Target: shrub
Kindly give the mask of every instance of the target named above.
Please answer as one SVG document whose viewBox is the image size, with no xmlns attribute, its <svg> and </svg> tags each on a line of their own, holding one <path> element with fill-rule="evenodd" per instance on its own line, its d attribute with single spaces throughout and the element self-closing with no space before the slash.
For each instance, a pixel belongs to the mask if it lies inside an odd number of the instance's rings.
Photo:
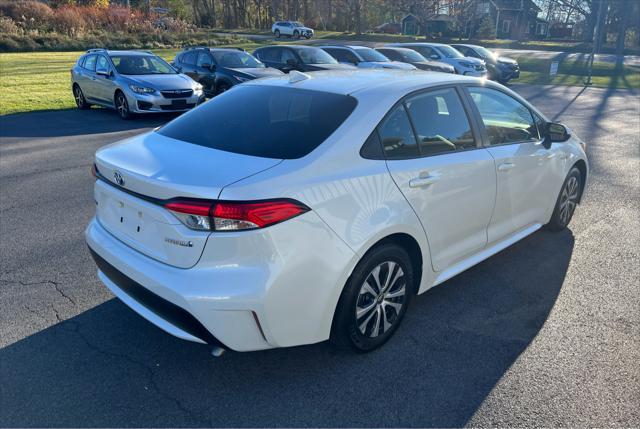
<svg viewBox="0 0 640 429">
<path fill-rule="evenodd" d="M 12 19 L 8 17 L 0 16 L 0 34 L 13 35 L 20 34 L 20 29 Z"/>
<path fill-rule="evenodd" d="M 28 30 L 41 30 L 45 31 L 51 28 L 50 25 L 53 14 L 53 10 L 45 4 L 37 1 L 24 1 L 2 1 L 0 4 L 0 12 L 14 20 L 14 21 Z"/>
<path fill-rule="evenodd" d="M 74 36 L 84 31 L 86 24 L 82 14 L 79 12 L 78 8 L 72 7 L 62 7 L 55 11 L 52 21 L 52 28 L 59 33 L 65 34 L 70 36 Z"/>
<path fill-rule="evenodd" d="M 495 25 L 493 19 L 488 14 L 481 22 L 478 30 L 477 37 L 484 39 L 491 39 L 495 37 Z"/>
</svg>

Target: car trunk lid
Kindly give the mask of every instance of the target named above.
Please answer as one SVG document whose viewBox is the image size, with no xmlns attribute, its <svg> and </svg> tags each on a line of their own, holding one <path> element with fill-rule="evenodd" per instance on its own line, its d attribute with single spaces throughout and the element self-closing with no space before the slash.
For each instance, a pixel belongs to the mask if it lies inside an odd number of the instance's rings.
<svg viewBox="0 0 640 429">
<path fill-rule="evenodd" d="M 179 220 L 162 206 L 165 201 L 180 197 L 204 199 L 216 199 L 225 186 L 277 165 L 281 160 L 248 156 L 209 148 L 180 141 L 152 132 L 100 149 L 96 155 L 96 168 L 100 179 L 96 182 L 94 195 L 97 206 L 97 217 L 102 226 L 122 242 L 148 256 L 167 264 L 182 268 L 190 268 L 198 262 L 210 233 L 205 231 L 194 231 L 181 224 Z"/>
</svg>

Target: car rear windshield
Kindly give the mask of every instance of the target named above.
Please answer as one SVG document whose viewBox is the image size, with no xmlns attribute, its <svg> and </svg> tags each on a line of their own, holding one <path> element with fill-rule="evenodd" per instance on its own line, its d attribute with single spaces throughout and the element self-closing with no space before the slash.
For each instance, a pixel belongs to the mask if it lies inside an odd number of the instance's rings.
<svg viewBox="0 0 640 429">
<path fill-rule="evenodd" d="M 157 131 L 164 136 L 215 149 L 252 156 L 281 159 L 293 159 L 305 156 L 317 147 L 341 125 L 354 109 L 357 103 L 353 97 L 338 94 L 282 87 L 251 85 L 239 85 L 165 125 Z"/>
</svg>

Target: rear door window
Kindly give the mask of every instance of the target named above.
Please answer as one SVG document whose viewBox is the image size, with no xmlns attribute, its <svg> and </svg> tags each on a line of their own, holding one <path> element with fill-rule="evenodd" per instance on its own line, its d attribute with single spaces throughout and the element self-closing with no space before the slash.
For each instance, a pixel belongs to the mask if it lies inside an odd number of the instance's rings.
<svg viewBox="0 0 640 429">
<path fill-rule="evenodd" d="M 280 59 L 280 54 L 281 48 L 265 48 L 267 49 L 262 49 L 256 52 L 256 56 L 262 61 L 278 63 Z"/>
<path fill-rule="evenodd" d="M 96 55 L 90 55 L 88 56 L 87 56 L 84 62 L 82 67 L 87 70 L 94 71 L 95 71 L 96 59 Z"/>
<path fill-rule="evenodd" d="M 409 118 L 403 104 L 399 104 L 393 109 L 389 113 L 378 127 L 378 131 L 385 155 L 386 159 L 407 159 L 420 157 L 420 155 L 415 136 L 413 132 Z"/>
<path fill-rule="evenodd" d="M 468 118 L 459 96 L 454 88 L 441 89 L 443 90 L 432 91 L 414 96 L 406 100 L 406 106 L 418 137 L 422 156 L 434 155 L 442 153 L 476 148 L 476 144 Z"/>
<path fill-rule="evenodd" d="M 293 159 L 305 156 L 327 139 L 347 118 L 358 104 L 354 98 L 346 95 L 292 88 L 254 85 L 240 85 L 216 97 L 192 111 L 177 118 L 157 131 L 165 136 L 190 143 L 225 151 L 253 156 L 280 159 Z"/>
<path fill-rule="evenodd" d="M 196 53 L 192 52 L 188 52 L 190 53 L 185 53 L 182 58 L 182 62 L 185 64 L 190 65 L 195 65 L 196 61 Z"/>
<path fill-rule="evenodd" d="M 199 53 L 197 59 L 197 65 L 198 67 L 202 67 L 205 65 L 211 65 L 212 61 L 211 56 L 207 53 L 202 52 L 204 53 Z"/>
<path fill-rule="evenodd" d="M 325 50 L 339 62 L 346 63 L 352 63 L 354 64 L 358 62 L 358 58 L 354 54 L 349 51 L 345 49 L 335 48 L 329 48 Z"/>
</svg>

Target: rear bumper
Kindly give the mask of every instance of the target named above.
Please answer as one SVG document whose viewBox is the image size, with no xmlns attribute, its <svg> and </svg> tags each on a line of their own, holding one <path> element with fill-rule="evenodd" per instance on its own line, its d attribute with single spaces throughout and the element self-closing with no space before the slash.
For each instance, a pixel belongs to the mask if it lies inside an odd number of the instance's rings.
<svg viewBox="0 0 640 429">
<path fill-rule="evenodd" d="M 129 247 L 114 237 L 94 218 L 85 231 L 86 241 L 97 263 L 101 281 L 128 306 L 149 321 L 170 334 L 189 341 L 222 345 L 238 352 L 314 343 L 328 339 L 334 312 L 343 286 L 356 260 L 355 255 L 312 211 L 285 223 L 261 230 L 212 235 L 198 264 L 190 269 L 176 268 L 150 258 Z"/>
</svg>

